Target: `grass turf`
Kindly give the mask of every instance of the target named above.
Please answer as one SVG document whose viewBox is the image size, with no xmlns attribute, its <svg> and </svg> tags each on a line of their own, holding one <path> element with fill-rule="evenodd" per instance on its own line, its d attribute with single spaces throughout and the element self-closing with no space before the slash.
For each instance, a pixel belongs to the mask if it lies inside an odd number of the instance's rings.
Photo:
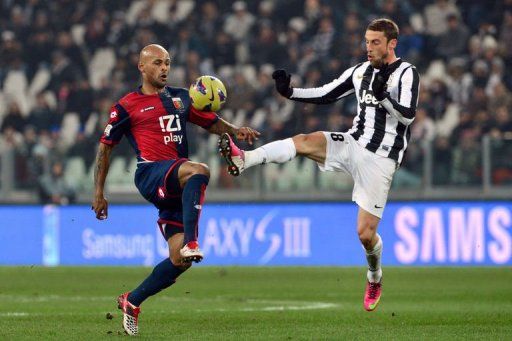
<svg viewBox="0 0 512 341">
<path fill-rule="evenodd" d="M 512 270 L 508 268 L 385 268 L 383 294 L 380 305 L 374 313 L 365 312 L 362 306 L 365 272 L 364 268 L 299 267 L 204 267 L 196 266 L 183 275 L 174 286 L 151 298 L 142 305 L 139 338 L 147 339 L 223 340 L 278 339 L 283 340 L 370 339 L 488 339 L 499 340 L 508 339 L 512 333 Z M 75 339 L 92 340 L 125 337 L 121 332 L 121 315 L 114 305 L 117 295 L 136 286 L 152 269 L 146 268 L 108 267 L 62 267 L 52 268 L 30 267 L 0 267 L 0 339 Z M 113 313 L 113 319 L 106 319 L 107 312 Z"/>
</svg>

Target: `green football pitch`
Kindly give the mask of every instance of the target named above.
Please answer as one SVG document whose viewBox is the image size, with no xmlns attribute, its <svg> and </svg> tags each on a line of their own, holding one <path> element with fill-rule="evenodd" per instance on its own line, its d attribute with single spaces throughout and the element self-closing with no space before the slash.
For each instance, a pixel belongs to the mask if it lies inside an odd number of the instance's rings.
<svg viewBox="0 0 512 341">
<path fill-rule="evenodd" d="M 512 333 L 512 272 L 510 267 L 496 268 L 385 268 L 383 294 L 380 305 L 376 311 L 370 313 L 363 310 L 362 303 L 365 273 L 364 268 L 302 267 L 206 267 L 196 266 L 183 275 L 174 286 L 151 298 L 141 306 L 139 338 L 145 339 L 206 340 L 282 340 L 411 339 L 460 339 L 510 340 Z M 0 340 L 38 339 L 93 340 L 126 337 L 121 331 L 121 316 L 115 304 L 117 295 L 132 288 L 150 272 L 150 268 L 112 267 L 62 267 L 52 268 L 30 267 L 0 267 Z M 107 313 L 112 313 L 113 319 L 106 318 Z"/>
</svg>

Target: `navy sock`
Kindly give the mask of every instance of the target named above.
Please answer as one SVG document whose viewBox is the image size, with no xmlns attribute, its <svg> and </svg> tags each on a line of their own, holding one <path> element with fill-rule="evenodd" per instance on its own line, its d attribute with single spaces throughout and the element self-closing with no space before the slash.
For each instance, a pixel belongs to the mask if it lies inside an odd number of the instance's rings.
<svg viewBox="0 0 512 341">
<path fill-rule="evenodd" d="M 196 241 L 198 234 L 198 222 L 204 199 L 205 192 L 209 179 L 206 175 L 200 174 L 195 174 L 188 179 L 183 189 L 182 198 L 183 214 L 184 236 L 184 245 L 191 241 Z"/>
<path fill-rule="evenodd" d="M 132 305 L 138 306 L 147 298 L 174 284 L 177 277 L 181 275 L 185 270 L 179 267 L 174 266 L 169 258 L 167 258 L 157 265 L 156 265 L 151 274 L 135 289 L 129 294 L 128 300 Z"/>
</svg>

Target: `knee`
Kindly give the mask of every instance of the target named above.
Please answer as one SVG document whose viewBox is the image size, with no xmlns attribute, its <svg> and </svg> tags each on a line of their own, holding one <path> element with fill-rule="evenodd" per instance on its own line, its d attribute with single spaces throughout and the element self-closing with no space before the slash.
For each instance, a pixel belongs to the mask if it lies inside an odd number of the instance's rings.
<svg viewBox="0 0 512 341">
<path fill-rule="evenodd" d="M 209 168 L 206 164 L 202 163 L 197 163 L 195 167 L 194 168 L 194 175 L 198 174 L 207 176 L 209 179 L 210 175 L 210 171 Z"/>
<path fill-rule="evenodd" d="M 315 133 L 307 134 L 301 134 L 297 135 L 292 138 L 296 148 L 297 152 L 297 154 L 302 154 L 300 155 L 308 154 L 313 150 L 316 144 L 319 134 L 323 134 L 320 132 L 313 132 Z"/>
<path fill-rule="evenodd" d="M 364 221 L 359 224 L 358 229 L 358 234 L 360 242 L 361 242 L 365 249 L 370 250 L 373 246 L 373 240 L 375 236 L 377 227 L 376 225 L 369 222 Z"/>
<path fill-rule="evenodd" d="M 311 139 L 311 134 L 298 134 L 292 138 L 296 146 L 297 150 L 301 149 L 301 150 L 308 146 L 309 143 Z"/>
<path fill-rule="evenodd" d="M 190 163 L 188 166 L 187 179 L 194 175 L 203 175 L 209 178 L 210 178 L 210 172 L 209 168 L 206 164 L 202 163 Z"/>
</svg>

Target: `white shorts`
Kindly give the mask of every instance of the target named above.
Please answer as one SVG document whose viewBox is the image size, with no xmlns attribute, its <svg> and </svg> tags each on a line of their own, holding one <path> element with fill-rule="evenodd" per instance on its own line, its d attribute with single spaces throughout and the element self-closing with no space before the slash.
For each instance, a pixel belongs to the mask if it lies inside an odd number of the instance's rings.
<svg viewBox="0 0 512 341">
<path fill-rule="evenodd" d="M 318 164 L 321 171 L 329 171 L 346 172 L 352 175 L 354 182 L 354 186 L 352 195 L 352 199 L 359 206 L 373 215 L 381 218 L 387 201 L 388 194 L 391 184 L 393 175 L 397 167 L 397 163 L 392 159 L 378 155 L 369 151 L 360 145 L 349 133 L 331 132 L 323 132 L 327 141 L 325 164 Z"/>
</svg>

